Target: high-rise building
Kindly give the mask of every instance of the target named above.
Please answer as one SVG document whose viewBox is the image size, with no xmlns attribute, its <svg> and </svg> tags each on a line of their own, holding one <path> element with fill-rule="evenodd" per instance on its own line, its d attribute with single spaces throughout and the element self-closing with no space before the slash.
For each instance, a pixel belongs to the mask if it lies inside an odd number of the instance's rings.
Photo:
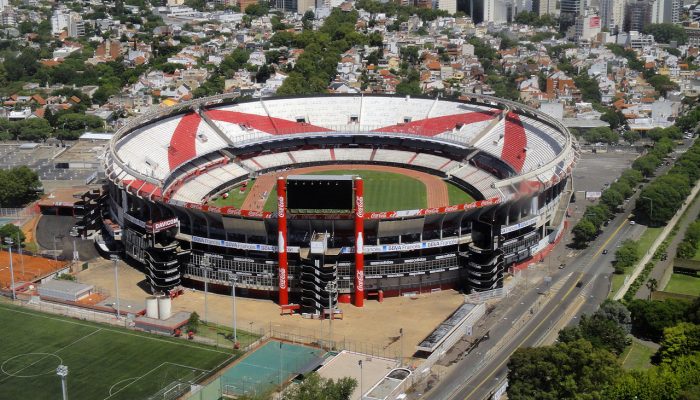
<svg viewBox="0 0 700 400">
<path fill-rule="evenodd" d="M 600 0 L 600 7 L 601 29 L 607 29 L 610 33 L 615 33 L 622 29 L 624 21 L 625 4 L 624 0 Z"/>
<path fill-rule="evenodd" d="M 438 0 L 437 7 L 438 9 L 446 11 L 451 14 L 453 14 L 457 12 L 457 0 Z"/>
<path fill-rule="evenodd" d="M 631 1 L 626 4 L 625 8 L 624 31 L 628 32 L 633 31 L 641 32 L 646 26 L 652 22 L 653 6 L 653 0 L 637 0 L 635 1 Z"/>
<path fill-rule="evenodd" d="M 536 13 L 541 16 L 548 14 L 553 15 L 556 13 L 556 0 L 532 0 L 532 11 Z"/>
<path fill-rule="evenodd" d="M 682 0 L 654 0 L 653 4 L 652 19 L 652 23 L 680 23 L 680 14 L 682 6 Z"/>
<path fill-rule="evenodd" d="M 563 33 L 571 26 L 575 24 L 577 16 L 582 14 L 585 9 L 587 4 L 586 0 L 561 0 L 560 5 L 560 29 Z"/>
<path fill-rule="evenodd" d="M 595 15 L 580 15 L 577 19 L 575 27 L 575 35 L 576 41 L 589 41 L 594 38 L 597 34 L 601 32 L 601 20 L 599 16 Z"/>
<path fill-rule="evenodd" d="M 0 12 L 2 12 L 8 5 L 9 7 L 9 0 L 0 0 Z"/>
</svg>

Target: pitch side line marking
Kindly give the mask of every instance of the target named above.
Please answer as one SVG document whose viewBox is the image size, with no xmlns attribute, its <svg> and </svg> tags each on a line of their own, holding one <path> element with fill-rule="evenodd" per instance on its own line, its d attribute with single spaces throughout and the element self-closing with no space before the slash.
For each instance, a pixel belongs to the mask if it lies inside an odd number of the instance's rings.
<svg viewBox="0 0 700 400">
<path fill-rule="evenodd" d="M 103 400 L 106 400 L 116 395 L 136 382 L 142 379 L 146 376 L 159 369 L 163 366 L 167 364 L 173 365 L 182 368 L 186 369 L 199 371 L 200 373 L 211 372 L 210 370 L 201 369 L 180 364 L 165 361 L 160 364 L 152 369 L 141 375 L 137 377 L 130 378 L 124 379 L 116 383 L 111 387 L 109 392 L 109 396 Z M 128 380 L 133 380 L 125 386 L 114 393 L 111 392 L 115 385 Z"/>
<path fill-rule="evenodd" d="M 483 380 L 476 385 L 472 391 L 467 394 L 465 398 L 470 398 L 485 382 L 490 380 L 497 371 L 500 371 L 504 364 L 505 364 L 509 361 L 510 355 L 509 355 L 494 368 L 491 371 Z M 620 225 L 594 254 L 587 265 L 588 268 L 607 246 L 613 238 L 615 238 L 622 228 L 627 225 L 627 220 L 624 220 Z M 530 330 L 530 333 L 517 344 L 516 349 L 521 347 L 551 316 L 557 309 L 555 306 L 535 327 Z M 559 302 L 560 305 L 571 293 L 575 287 L 576 284 L 572 285 Z M 461 385 L 452 391 L 448 397 L 450 399 L 455 398 L 456 394 L 462 387 Z M 576 280 L 577 283 L 585 272 L 580 271 Z"/>
<path fill-rule="evenodd" d="M 57 355 L 57 353 L 90 336 L 102 330 L 103 329 L 99 328 L 94 331 L 77 339 L 74 341 L 49 354 Z M 26 369 L 34 365 L 48 357 L 46 354 L 45 356 L 26 366 L 17 371 L 14 372 L 15 374 L 21 372 Z M 0 380 L 0 382 L 4 382 L 5 380 L 9 379 L 10 376 Z"/>
<path fill-rule="evenodd" d="M 222 351 L 208 348 L 190 345 L 185 342 L 179 343 L 158 338 L 135 334 L 127 331 L 123 331 L 107 328 L 99 328 L 104 331 L 127 335 L 171 344 L 186 347 L 228 355 L 232 355 L 232 353 Z M 0 309 L 12 312 L 58 321 L 92 328 L 96 327 L 87 324 L 83 324 L 79 322 L 61 319 L 62 318 L 51 317 L 47 315 L 44 315 L 40 312 L 33 313 L 17 310 L 0 305 Z M 102 323 L 96 322 L 97 325 Z"/>
</svg>

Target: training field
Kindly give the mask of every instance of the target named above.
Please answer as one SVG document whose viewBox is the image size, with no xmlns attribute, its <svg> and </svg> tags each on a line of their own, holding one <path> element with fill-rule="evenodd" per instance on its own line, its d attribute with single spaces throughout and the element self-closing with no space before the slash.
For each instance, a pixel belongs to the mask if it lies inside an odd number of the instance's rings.
<svg viewBox="0 0 700 400">
<path fill-rule="evenodd" d="M 365 211 L 372 212 L 417 209 L 430 207 L 429 197 L 434 195 L 433 190 L 444 188 L 447 198 L 439 200 L 441 206 L 471 202 L 475 200 L 467 193 L 455 186 L 436 177 L 426 183 L 415 177 L 400 173 L 377 170 L 349 169 L 326 169 L 327 166 L 317 172 L 309 172 L 304 174 L 341 175 L 354 175 L 362 177 L 364 181 Z M 228 206 L 241 207 L 254 186 L 254 181 L 249 181 L 246 190 L 242 192 L 238 186 L 231 190 L 227 199 L 219 198 L 211 203 L 217 206 Z M 264 204 L 263 211 L 275 212 L 277 206 L 274 191 L 273 180 L 265 190 L 269 194 Z M 408 173 L 416 173 L 410 170 L 404 170 Z"/>
<path fill-rule="evenodd" d="M 189 387 L 188 383 L 199 379 L 212 369 L 216 369 L 232 359 L 232 353 L 178 339 L 150 335 L 36 312 L 3 304 L 0 308 L 0 325 L 3 339 L 0 348 L 0 399 L 59 399 L 61 395 L 60 379 L 55 374 L 56 367 L 62 363 L 68 367 L 68 395 L 70 399 L 100 400 L 105 399 L 144 399 L 161 392 L 160 399 L 167 398 L 161 394 L 167 392 L 173 394 L 180 388 Z"/>
</svg>

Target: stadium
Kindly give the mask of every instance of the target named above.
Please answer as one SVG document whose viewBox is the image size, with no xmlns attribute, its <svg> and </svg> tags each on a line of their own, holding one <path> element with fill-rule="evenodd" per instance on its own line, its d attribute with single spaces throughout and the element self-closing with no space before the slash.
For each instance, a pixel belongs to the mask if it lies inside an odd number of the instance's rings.
<svg viewBox="0 0 700 400">
<path fill-rule="evenodd" d="M 474 292 L 499 288 L 506 272 L 551 245 L 563 231 L 566 211 L 573 192 L 571 171 L 579 156 L 576 140 L 559 121 L 521 104 L 485 95 L 471 94 L 457 99 L 379 95 L 325 95 L 239 100 L 229 94 L 199 99 L 132 120 L 115 134 L 103 159 L 108 183 L 100 200 L 104 240 L 117 246 L 143 267 L 153 291 L 166 291 L 181 285 L 199 287 L 206 281 L 223 292 L 233 284 L 241 295 L 277 299 L 281 305 L 298 304 L 304 312 L 321 312 L 329 302 L 352 302 L 360 308 L 367 297 L 393 296 L 451 288 Z"/>
</svg>

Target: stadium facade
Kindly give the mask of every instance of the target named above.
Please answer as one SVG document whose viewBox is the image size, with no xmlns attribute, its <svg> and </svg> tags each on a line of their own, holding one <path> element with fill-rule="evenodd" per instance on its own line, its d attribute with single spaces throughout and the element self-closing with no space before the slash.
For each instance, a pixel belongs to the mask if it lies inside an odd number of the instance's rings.
<svg viewBox="0 0 700 400">
<path fill-rule="evenodd" d="M 104 198 L 104 234 L 109 241 L 120 242 L 126 255 L 143 265 L 153 291 L 165 291 L 182 284 L 199 286 L 205 280 L 224 289 L 234 279 L 242 295 L 276 298 L 282 304 L 299 303 L 308 311 L 319 310 L 328 299 L 327 282 L 338 280 L 338 290 L 331 300 L 352 301 L 360 307 L 366 297 L 380 293 L 388 296 L 450 288 L 483 291 L 500 287 L 509 268 L 532 257 L 556 240 L 563 230 L 567 207 L 573 192 L 571 171 L 579 156 L 576 140 L 560 122 L 525 105 L 489 96 L 473 94 L 456 100 L 420 97 L 336 95 L 239 101 L 227 95 L 204 98 L 135 119 L 115 134 L 104 160 L 108 182 Z M 343 163 L 400 167 L 422 171 L 450 181 L 470 194 L 477 201 L 436 208 L 379 212 L 364 212 L 361 179 L 353 182 L 354 208 L 334 213 L 296 213 L 286 208 L 286 179 L 277 181 L 278 212 L 269 212 L 212 206 L 209 201 L 254 176 L 302 167 Z"/>
</svg>

